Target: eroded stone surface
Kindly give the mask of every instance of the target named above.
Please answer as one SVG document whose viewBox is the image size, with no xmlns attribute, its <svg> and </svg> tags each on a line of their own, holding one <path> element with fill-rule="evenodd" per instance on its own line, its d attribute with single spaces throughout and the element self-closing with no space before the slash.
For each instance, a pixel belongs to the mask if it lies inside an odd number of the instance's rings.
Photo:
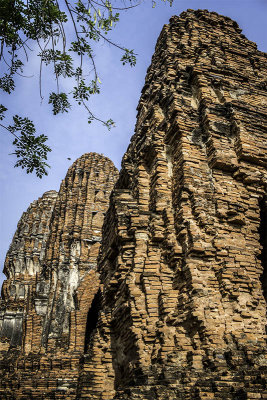
<svg viewBox="0 0 267 400">
<path fill-rule="evenodd" d="M 234 21 L 213 13 L 190 10 L 179 17 L 173 17 L 160 35 L 139 103 L 136 132 L 124 157 L 119 180 L 113 193 L 103 229 L 103 243 L 98 267 L 101 279 L 102 302 L 97 331 L 90 339 L 86 364 L 83 390 L 80 398 L 101 399 L 243 399 L 266 398 L 266 303 L 264 298 L 263 267 L 266 269 L 262 247 L 266 241 L 266 113 L 267 109 L 266 82 L 266 54 L 257 51 L 256 45 L 245 38 Z"/>
<path fill-rule="evenodd" d="M 56 199 L 47 236 L 41 271 L 31 285 L 34 296 L 28 294 L 20 309 L 10 293 L 15 278 L 11 274 L 4 286 L 3 315 L 8 308 L 26 315 L 21 348 L 10 344 L 11 335 L 1 342 L 3 373 L 0 392 L 7 399 L 64 399 L 127 400 L 220 399 L 244 400 L 267 398 L 266 383 L 267 356 L 266 351 L 266 277 L 267 273 L 266 136 L 267 87 L 266 54 L 259 52 L 254 44 L 246 39 L 235 22 L 215 13 L 189 10 L 178 17 L 173 17 L 160 35 L 139 103 L 136 132 L 123 159 L 121 172 L 112 195 L 103 227 L 102 243 L 97 261 L 104 211 L 107 207 L 108 195 L 117 174 L 111 162 L 96 155 L 81 157 L 69 171 Z M 30 249 L 29 258 L 33 259 L 34 251 Z M 32 233 L 25 237 L 32 243 Z M 9 258 L 16 259 L 11 250 Z"/>
<path fill-rule="evenodd" d="M 62 183 L 59 192 L 48 192 L 39 200 L 33 203 L 22 217 L 7 256 L 4 270 L 8 278 L 3 284 L 2 316 L 2 324 L 0 348 L 3 373 L 0 390 L 1 398 L 32 398 L 36 399 L 47 398 L 75 398 L 76 394 L 79 372 L 82 367 L 82 357 L 84 353 L 86 326 L 88 311 L 99 285 L 99 280 L 96 271 L 96 262 L 99 250 L 103 220 L 108 204 L 110 193 L 117 178 L 117 170 L 109 159 L 94 153 L 84 155 L 73 164 Z"/>
<path fill-rule="evenodd" d="M 57 191 L 48 191 L 41 198 L 33 202 L 28 209 L 22 216 L 18 224 L 16 232 L 6 257 L 4 268 L 4 272 L 7 277 L 3 284 L 2 291 L 0 329 L 0 336 L 5 344 L 1 343 L 2 348 L 16 347 L 22 345 L 22 329 L 25 318 L 29 310 L 28 300 L 32 297 L 36 284 L 36 277 L 40 273 L 41 267 L 45 257 L 45 252 L 47 240 L 49 234 L 51 217 L 57 196 Z"/>
</svg>

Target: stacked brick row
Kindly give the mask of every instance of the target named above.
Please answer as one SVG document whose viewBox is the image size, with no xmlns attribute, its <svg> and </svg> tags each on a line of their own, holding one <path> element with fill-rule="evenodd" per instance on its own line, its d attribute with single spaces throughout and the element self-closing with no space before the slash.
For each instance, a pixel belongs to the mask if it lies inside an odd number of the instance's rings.
<svg viewBox="0 0 267 400">
<path fill-rule="evenodd" d="M 267 232 L 266 184 L 267 78 L 266 55 L 257 50 L 256 45 L 245 38 L 236 23 L 215 13 L 189 10 L 178 17 L 173 17 L 160 35 L 139 103 L 136 132 L 123 159 L 119 180 L 112 194 L 109 210 L 103 228 L 103 239 L 99 260 L 101 308 L 98 317 L 97 328 L 88 339 L 88 350 L 82 377 L 84 384 L 78 398 L 103 400 L 142 399 L 267 399 L 266 380 L 267 359 L 266 344 L 266 238 Z"/>
<path fill-rule="evenodd" d="M 39 201 L 32 204 L 21 220 L 7 256 L 4 270 L 8 278 L 4 283 L 3 290 L 2 310 L 4 325 L 1 332 L 0 350 L 2 375 L 0 379 L 0 397 L 4 399 L 67 399 L 76 398 L 79 375 L 82 368 L 87 327 L 88 311 L 98 289 L 99 283 L 96 265 L 102 233 L 102 226 L 109 199 L 110 193 L 117 178 L 117 170 L 109 159 L 95 153 L 82 155 L 71 167 L 61 185 L 59 192 L 48 192 Z M 20 312 L 21 320 L 19 333 L 14 322 L 15 333 L 7 335 L 6 322 L 9 317 L 11 308 L 16 317 Z M 17 298 L 12 295 L 12 288 L 17 283 Z M 21 289 L 23 285 L 27 288 L 21 301 Z M 14 342 L 14 337 L 21 339 Z"/>
</svg>

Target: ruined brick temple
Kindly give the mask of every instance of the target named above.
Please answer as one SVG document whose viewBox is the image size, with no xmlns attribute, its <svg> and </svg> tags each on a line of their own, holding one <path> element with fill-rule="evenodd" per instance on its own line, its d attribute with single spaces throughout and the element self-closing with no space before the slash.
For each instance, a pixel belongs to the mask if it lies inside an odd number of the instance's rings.
<svg viewBox="0 0 267 400">
<path fill-rule="evenodd" d="M 0 399 L 43 399 L 142 400 L 267 399 L 266 301 L 267 297 L 267 142 L 267 76 L 266 55 L 244 36 L 236 23 L 230 19 L 207 11 L 188 10 L 165 25 L 158 40 L 139 103 L 135 133 L 124 156 L 120 174 L 108 158 L 93 153 L 85 154 L 72 165 L 58 192 L 50 191 L 31 204 L 20 220 L 5 261 L 4 271 L 7 278 L 3 285 L 0 307 Z"/>
</svg>

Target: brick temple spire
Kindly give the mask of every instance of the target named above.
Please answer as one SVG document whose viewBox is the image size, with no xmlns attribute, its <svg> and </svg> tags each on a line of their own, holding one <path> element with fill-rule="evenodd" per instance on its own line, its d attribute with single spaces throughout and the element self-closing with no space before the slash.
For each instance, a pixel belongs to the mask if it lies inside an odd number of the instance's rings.
<svg viewBox="0 0 267 400">
<path fill-rule="evenodd" d="M 206 11 L 188 10 L 165 25 L 158 40 L 139 103 L 136 130 L 123 160 L 119 181 L 113 194 L 103 231 L 102 249 L 98 267 L 103 288 L 102 308 L 97 331 L 90 337 L 87 385 L 83 398 L 98 399 L 204 399 L 208 398 L 229 399 L 254 399 L 267 394 L 264 384 L 266 373 L 266 289 L 266 203 L 266 117 L 267 105 L 266 86 L 267 78 L 266 55 L 242 35 L 237 23 L 228 18 Z"/>
<path fill-rule="evenodd" d="M 50 206 L 42 206 L 43 199 L 22 220 L 8 254 L 5 270 L 8 278 L 3 287 L 1 340 L 2 368 L 4 372 L 0 380 L 0 394 L 6 399 L 170 400 L 176 399 L 199 400 L 210 399 L 249 400 L 266 398 L 267 359 L 266 346 L 267 251 L 266 156 L 267 97 L 266 92 L 267 79 L 266 54 L 258 51 L 256 45 L 245 38 L 236 22 L 212 12 L 188 10 L 165 25 L 158 40 L 139 103 L 135 133 L 125 154 L 117 183 L 117 171 L 109 160 L 93 153 L 83 156 L 70 168 L 58 194 L 49 195 Z M 18 332 L 22 332 L 22 342 L 17 341 Z M 50 223 L 44 223 L 44 211 Z"/>
<path fill-rule="evenodd" d="M 7 399 L 20 398 L 48 399 L 61 398 L 75 398 L 85 343 L 86 327 L 88 311 L 99 286 L 99 281 L 97 271 L 97 260 L 102 234 L 102 225 L 108 205 L 110 193 L 117 178 L 118 173 L 112 162 L 107 158 L 95 153 L 89 153 L 82 156 L 70 167 L 58 193 L 54 191 L 45 193 L 41 199 L 32 203 L 21 219 L 7 255 L 4 271 L 8 279 L 3 283 L 0 316 L 0 349 L 1 361 L 0 396 Z"/>
</svg>

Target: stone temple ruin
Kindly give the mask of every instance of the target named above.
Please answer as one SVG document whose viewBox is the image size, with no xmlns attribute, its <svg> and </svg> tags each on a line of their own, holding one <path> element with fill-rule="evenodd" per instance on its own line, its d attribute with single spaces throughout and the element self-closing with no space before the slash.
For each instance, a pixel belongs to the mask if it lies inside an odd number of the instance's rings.
<svg viewBox="0 0 267 400">
<path fill-rule="evenodd" d="M 205 11 L 188 10 L 165 25 L 158 40 L 139 103 L 136 130 L 123 160 L 119 175 L 111 160 L 94 153 L 86 154 L 76 161 L 70 169 L 58 192 L 48 191 L 23 214 L 7 255 L 4 269 L 7 279 L 3 284 L 0 308 L 0 348 L 1 360 L 0 399 L 43 399 L 142 400 L 267 399 L 266 303 L 267 295 L 267 170 L 266 144 L 267 78 L 266 55 L 244 36 L 236 23 L 230 19 Z"/>
</svg>

